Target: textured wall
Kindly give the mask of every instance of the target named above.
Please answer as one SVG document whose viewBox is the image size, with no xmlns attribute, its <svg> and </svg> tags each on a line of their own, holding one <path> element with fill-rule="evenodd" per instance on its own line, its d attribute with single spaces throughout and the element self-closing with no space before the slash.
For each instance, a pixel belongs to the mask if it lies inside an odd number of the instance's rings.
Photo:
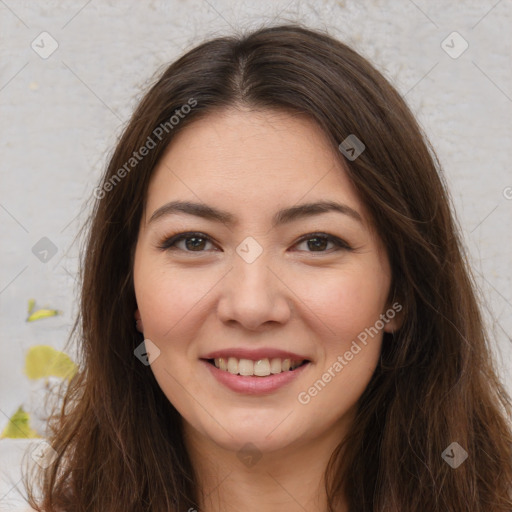
<svg viewBox="0 0 512 512">
<path fill-rule="evenodd" d="M 263 23 L 297 20 L 325 28 L 369 58 L 397 86 L 416 114 L 440 157 L 486 307 L 490 327 L 495 333 L 501 370 L 511 391 L 512 320 L 511 261 L 512 189 L 511 152 L 512 130 L 512 3 L 506 0 L 426 1 L 289 1 L 238 2 L 225 0 L 117 1 L 32 1 L 0 0 L 0 228 L 2 244 L 0 272 L 0 432 L 20 404 L 31 407 L 34 385 L 23 373 L 24 359 L 29 345 L 48 344 L 62 350 L 76 310 L 75 277 L 78 249 L 72 242 L 84 217 L 90 196 L 115 140 L 150 78 L 166 64 L 204 38 Z M 62 315 L 27 323 L 27 299 L 35 297 L 37 304 L 62 311 Z M 15 510 L 2 497 L 13 486 L 5 484 L 0 489 L 0 510 Z M 0 442 L 0 457 L 9 450 L 5 440 Z"/>
</svg>

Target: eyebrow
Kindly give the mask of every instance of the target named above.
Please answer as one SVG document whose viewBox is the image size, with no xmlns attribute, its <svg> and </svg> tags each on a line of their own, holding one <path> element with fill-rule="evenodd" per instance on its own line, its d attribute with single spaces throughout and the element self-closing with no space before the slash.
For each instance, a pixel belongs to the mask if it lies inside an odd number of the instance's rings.
<svg viewBox="0 0 512 512">
<path fill-rule="evenodd" d="M 278 211 L 274 216 L 272 222 L 272 227 L 292 222 L 296 220 L 328 212 L 333 211 L 346 215 L 359 222 L 363 223 L 362 217 L 358 212 L 347 205 L 333 201 L 318 201 L 320 202 L 307 203 L 294 206 Z M 235 223 L 237 219 L 232 213 L 215 208 L 209 205 L 187 201 L 173 201 L 163 205 L 154 211 L 147 224 L 149 224 L 165 216 L 182 213 L 196 216 L 209 220 L 231 225 Z"/>
</svg>

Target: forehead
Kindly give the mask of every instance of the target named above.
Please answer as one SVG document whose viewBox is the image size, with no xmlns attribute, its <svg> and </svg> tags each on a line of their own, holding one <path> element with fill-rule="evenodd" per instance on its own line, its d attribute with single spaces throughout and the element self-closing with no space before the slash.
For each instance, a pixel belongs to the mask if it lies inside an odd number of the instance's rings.
<svg viewBox="0 0 512 512">
<path fill-rule="evenodd" d="M 255 214 L 263 209 L 267 211 L 301 202 L 310 202 L 320 200 L 339 200 L 362 213 L 362 206 L 343 166 L 342 160 L 325 135 L 315 122 L 305 116 L 281 111 L 263 111 L 228 109 L 206 115 L 177 133 L 153 172 L 148 191 L 146 216 L 165 203 L 173 199 L 187 199 L 217 205 L 230 210 L 241 217 Z"/>
</svg>

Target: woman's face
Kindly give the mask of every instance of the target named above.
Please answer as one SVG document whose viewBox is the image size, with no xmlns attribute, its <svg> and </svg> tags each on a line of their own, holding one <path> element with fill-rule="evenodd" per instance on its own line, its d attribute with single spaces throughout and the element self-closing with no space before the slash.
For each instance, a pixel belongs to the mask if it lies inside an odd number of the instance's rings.
<svg viewBox="0 0 512 512">
<path fill-rule="evenodd" d="M 383 332 L 395 330 L 399 311 L 386 302 L 391 282 L 389 262 L 377 236 L 371 230 L 365 210 L 335 153 L 317 126 L 305 118 L 280 112 L 225 110 L 192 123 L 177 135 L 154 171 L 148 191 L 147 208 L 141 221 L 134 262 L 134 284 L 143 333 L 151 354 L 151 368 L 163 392 L 182 416 L 188 433 L 226 449 L 237 450 L 250 442 L 261 452 L 295 447 L 323 436 L 337 436 L 344 431 L 378 362 Z M 335 209 L 314 203 L 338 204 Z M 194 232 L 179 239 L 176 234 Z M 287 368 L 306 362 L 292 371 Z"/>
</svg>

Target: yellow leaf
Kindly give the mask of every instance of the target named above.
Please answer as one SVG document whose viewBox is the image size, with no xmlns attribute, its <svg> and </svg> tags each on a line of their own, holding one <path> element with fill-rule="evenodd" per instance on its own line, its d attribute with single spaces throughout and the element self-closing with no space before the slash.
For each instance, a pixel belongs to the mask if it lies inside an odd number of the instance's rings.
<svg viewBox="0 0 512 512">
<path fill-rule="evenodd" d="M 34 309 L 35 305 L 35 299 L 31 298 L 28 302 L 28 315 L 30 316 L 32 313 Z"/>
<path fill-rule="evenodd" d="M 57 350 L 50 346 L 44 345 L 31 346 L 26 355 L 25 362 L 25 366 L 24 370 L 26 375 L 33 380 L 52 376 L 71 379 L 76 372 L 77 367 L 70 357 L 63 352 Z"/>
<path fill-rule="evenodd" d="M 49 317 L 55 316 L 61 314 L 61 312 L 57 310 L 49 309 L 40 309 L 36 311 L 32 313 L 31 313 L 27 319 L 27 322 L 30 322 L 38 320 Z"/>
<path fill-rule="evenodd" d="M 31 428 L 29 424 L 31 415 L 23 410 L 22 406 L 20 406 L 17 411 L 13 414 L 8 423 L 0 435 L 0 438 L 40 438 L 36 431 Z"/>
</svg>

